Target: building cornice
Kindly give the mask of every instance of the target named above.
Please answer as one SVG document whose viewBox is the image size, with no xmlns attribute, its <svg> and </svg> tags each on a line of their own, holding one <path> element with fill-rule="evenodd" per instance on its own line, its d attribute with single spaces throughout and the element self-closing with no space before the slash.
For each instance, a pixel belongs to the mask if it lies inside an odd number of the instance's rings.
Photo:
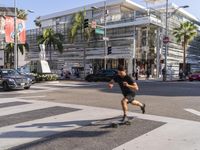
<svg viewBox="0 0 200 150">
<path fill-rule="evenodd" d="M 80 11 L 85 9 L 86 10 L 91 10 L 94 6 L 99 8 L 104 7 L 104 3 L 105 1 L 100 1 L 102 2 L 99 2 L 87 5 L 80 7 L 75 8 L 63 11 L 53 13 L 48 15 L 40 16 L 40 19 L 41 21 L 50 19 L 71 14 L 73 14 Z M 126 7 L 132 8 L 137 10 L 146 11 L 146 8 L 130 0 L 106 0 L 106 3 L 107 6 L 118 5 L 122 4 L 123 5 L 128 6 Z"/>
</svg>

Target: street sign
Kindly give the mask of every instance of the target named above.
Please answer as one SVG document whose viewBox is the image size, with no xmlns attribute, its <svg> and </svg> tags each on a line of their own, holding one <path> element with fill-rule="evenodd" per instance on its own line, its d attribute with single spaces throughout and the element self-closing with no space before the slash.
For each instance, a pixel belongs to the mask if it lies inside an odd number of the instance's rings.
<svg viewBox="0 0 200 150">
<path fill-rule="evenodd" d="M 109 41 L 109 38 L 107 37 L 103 37 L 104 42 L 105 41 Z"/>
<path fill-rule="evenodd" d="M 165 44 L 169 43 L 169 37 L 165 36 L 163 39 L 163 43 Z"/>
<path fill-rule="evenodd" d="M 104 34 L 104 30 L 102 29 L 96 28 L 95 31 L 96 34 L 102 34 L 103 35 Z"/>
</svg>

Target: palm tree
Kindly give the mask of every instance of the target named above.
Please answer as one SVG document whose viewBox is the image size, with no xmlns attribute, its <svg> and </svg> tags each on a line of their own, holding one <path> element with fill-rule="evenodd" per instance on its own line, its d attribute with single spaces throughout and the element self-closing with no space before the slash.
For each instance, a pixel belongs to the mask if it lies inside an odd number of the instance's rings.
<svg viewBox="0 0 200 150">
<path fill-rule="evenodd" d="M 73 43 L 75 39 L 78 34 L 78 31 L 80 31 L 81 35 L 81 41 L 83 38 L 83 34 L 84 36 L 84 38 L 87 42 L 88 45 L 92 34 L 93 29 L 89 26 L 88 28 L 84 29 L 84 22 L 86 14 L 86 13 L 85 9 L 84 11 L 79 11 L 81 12 L 76 13 L 72 19 L 72 25 L 69 31 L 69 38 L 71 43 Z M 85 76 L 85 71 L 86 59 L 85 61 L 86 53 L 86 49 L 84 45 L 83 63 L 84 65 L 84 78 Z"/>
<path fill-rule="evenodd" d="M 84 29 L 84 22 L 86 14 L 86 13 L 85 9 L 84 11 L 81 11 L 75 14 L 72 19 L 72 25 L 70 29 L 69 30 L 69 35 L 68 33 L 71 44 L 72 43 L 73 43 L 75 39 L 78 34 L 78 31 L 80 31 L 81 35 L 81 40 L 83 35 L 84 35 L 84 37 L 87 41 L 88 43 L 91 37 L 91 34 L 93 30 L 90 26 L 88 28 Z"/>
<path fill-rule="evenodd" d="M 174 29 L 173 34 L 175 37 L 177 42 L 182 44 L 183 48 L 183 67 L 182 69 L 185 74 L 186 72 L 186 52 L 187 46 L 193 39 L 197 34 L 197 27 L 192 23 L 188 21 L 187 22 L 181 23 L 179 27 L 175 28 Z"/>
<path fill-rule="evenodd" d="M 17 17 L 18 19 L 27 20 L 27 17 L 28 15 L 25 10 L 19 9 L 17 9 Z"/>
<path fill-rule="evenodd" d="M 38 26 L 40 29 L 41 25 L 40 16 L 38 17 L 34 20 L 34 22 L 37 28 Z"/>
<path fill-rule="evenodd" d="M 62 34 L 58 33 L 55 33 L 53 29 L 52 28 L 48 28 L 44 30 L 43 29 L 43 34 L 37 37 L 38 46 L 40 44 L 44 44 L 48 47 L 50 48 L 50 63 L 52 60 L 52 55 L 51 57 L 52 51 L 52 49 L 51 49 L 53 45 L 54 50 L 58 50 L 61 54 L 63 51 L 63 47 L 62 43 L 64 39 Z"/>
<path fill-rule="evenodd" d="M 9 62 L 10 64 L 11 67 L 13 64 L 13 63 L 12 59 L 13 61 L 12 57 L 14 54 L 14 43 L 9 43 L 5 46 L 6 58 L 6 62 Z M 29 46 L 26 42 L 25 44 L 17 44 L 17 50 L 20 50 L 21 54 L 23 55 L 25 51 L 29 51 Z"/>
</svg>

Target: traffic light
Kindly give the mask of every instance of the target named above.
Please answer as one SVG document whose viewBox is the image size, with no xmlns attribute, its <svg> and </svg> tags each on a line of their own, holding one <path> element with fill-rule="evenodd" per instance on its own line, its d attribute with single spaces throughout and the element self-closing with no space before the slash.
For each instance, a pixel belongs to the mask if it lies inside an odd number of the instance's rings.
<svg viewBox="0 0 200 150">
<path fill-rule="evenodd" d="M 87 28 L 89 24 L 89 19 L 84 19 L 84 28 Z"/>
<path fill-rule="evenodd" d="M 112 47 L 110 45 L 107 49 L 107 54 L 109 54 L 107 55 L 112 54 Z"/>
</svg>

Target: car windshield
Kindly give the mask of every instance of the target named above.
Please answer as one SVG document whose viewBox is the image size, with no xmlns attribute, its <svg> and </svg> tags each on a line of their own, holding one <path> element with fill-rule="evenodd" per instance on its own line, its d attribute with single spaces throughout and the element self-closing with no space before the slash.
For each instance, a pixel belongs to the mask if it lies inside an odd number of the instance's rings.
<svg viewBox="0 0 200 150">
<path fill-rule="evenodd" d="M 3 76 L 16 76 L 20 74 L 16 71 L 14 70 L 13 70 L 1 70 Z"/>
</svg>

